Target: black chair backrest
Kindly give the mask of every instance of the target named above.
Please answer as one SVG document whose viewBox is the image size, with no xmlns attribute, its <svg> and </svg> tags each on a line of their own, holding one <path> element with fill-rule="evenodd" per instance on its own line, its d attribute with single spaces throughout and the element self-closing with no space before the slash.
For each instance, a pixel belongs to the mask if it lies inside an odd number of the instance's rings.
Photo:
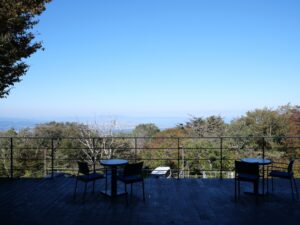
<svg viewBox="0 0 300 225">
<path fill-rule="evenodd" d="M 289 165 L 288 163 L 288 168 L 287 171 L 288 169 L 288 173 L 292 173 L 293 172 L 293 168 L 294 160 L 290 160 Z"/>
<path fill-rule="evenodd" d="M 78 162 L 78 170 L 79 168 L 78 172 L 85 175 L 88 175 L 90 172 L 88 165 L 88 163 L 84 162 L 79 162 L 78 160 L 77 164 Z"/>
<path fill-rule="evenodd" d="M 139 162 L 139 163 L 126 164 L 124 168 L 123 176 L 124 174 L 124 176 L 141 175 L 142 173 L 143 166 L 143 162 Z"/>
<path fill-rule="evenodd" d="M 244 174 L 259 175 L 259 165 L 256 163 L 251 163 L 240 161 L 235 161 L 235 172 L 238 174 Z"/>
</svg>

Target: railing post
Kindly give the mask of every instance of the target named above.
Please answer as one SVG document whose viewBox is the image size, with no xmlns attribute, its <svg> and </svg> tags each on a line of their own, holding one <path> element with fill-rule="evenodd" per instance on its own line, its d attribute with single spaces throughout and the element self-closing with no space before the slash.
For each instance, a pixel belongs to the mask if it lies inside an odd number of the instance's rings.
<svg viewBox="0 0 300 225">
<path fill-rule="evenodd" d="M 93 154 L 92 158 L 93 164 L 93 170 L 95 174 L 96 170 L 95 163 L 96 165 L 95 158 L 95 138 L 92 139 L 93 153 L 91 154 Z"/>
<path fill-rule="evenodd" d="M 54 140 L 55 139 L 51 138 L 51 176 L 52 180 L 54 176 Z"/>
<path fill-rule="evenodd" d="M 11 136 L 10 141 L 10 157 L 11 155 L 10 160 L 10 178 L 13 179 L 14 175 L 14 168 L 13 159 L 14 161 L 13 154 L 13 139 Z"/>
<path fill-rule="evenodd" d="M 223 139 L 224 138 L 220 137 L 220 179 L 223 179 Z"/>
<path fill-rule="evenodd" d="M 182 168 L 182 173 L 184 179 L 185 177 L 185 164 L 186 166 L 185 161 L 185 156 L 183 146 L 179 145 L 181 146 L 179 146 L 181 154 Z"/>
<path fill-rule="evenodd" d="M 178 160 L 177 164 L 177 168 L 178 174 L 177 179 L 181 178 L 180 177 L 180 140 L 178 136 L 177 141 L 177 145 L 178 157 L 177 161 Z"/>
<path fill-rule="evenodd" d="M 262 140 L 262 157 L 264 160 L 265 156 L 265 137 L 263 137 Z"/>
<path fill-rule="evenodd" d="M 136 164 L 137 156 L 137 137 L 134 137 L 135 142 L 135 146 L 134 159 L 134 160 Z"/>
<path fill-rule="evenodd" d="M 262 183 L 263 181 L 262 188 L 262 193 L 265 194 L 265 182 L 264 184 L 265 180 L 265 166 L 263 163 L 262 168 Z M 265 157 L 265 137 L 263 137 L 262 140 L 262 151 L 263 151 L 262 153 L 262 157 L 264 161 Z"/>
</svg>

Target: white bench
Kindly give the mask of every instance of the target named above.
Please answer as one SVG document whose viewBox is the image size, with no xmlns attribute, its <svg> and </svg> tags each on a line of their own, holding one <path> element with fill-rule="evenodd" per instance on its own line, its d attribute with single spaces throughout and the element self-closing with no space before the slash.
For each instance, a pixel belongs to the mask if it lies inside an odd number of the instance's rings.
<svg viewBox="0 0 300 225">
<path fill-rule="evenodd" d="M 171 169 L 170 167 L 160 166 L 162 167 L 158 167 L 154 169 L 151 173 L 151 175 L 158 178 L 160 177 L 171 178 Z"/>
</svg>

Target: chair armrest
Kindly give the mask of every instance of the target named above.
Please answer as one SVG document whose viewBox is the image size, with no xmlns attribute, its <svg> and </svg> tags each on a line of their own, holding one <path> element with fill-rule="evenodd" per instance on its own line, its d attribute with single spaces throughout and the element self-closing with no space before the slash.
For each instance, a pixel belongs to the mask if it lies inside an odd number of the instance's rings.
<svg viewBox="0 0 300 225">
<path fill-rule="evenodd" d="M 278 167 L 282 167 L 287 168 L 289 164 L 290 163 L 278 162 L 274 162 L 274 161 L 268 166 Z"/>
<path fill-rule="evenodd" d="M 267 166 L 267 172 L 276 171 L 274 170 L 279 171 L 286 172 L 288 167 L 288 164 L 287 163 L 273 162 L 273 163 Z"/>
<path fill-rule="evenodd" d="M 98 168 L 94 170 L 96 171 L 94 172 L 101 172 L 105 174 L 106 172 L 106 168 Z"/>
<path fill-rule="evenodd" d="M 287 170 L 287 168 L 285 167 L 274 166 L 270 168 L 274 169 L 278 169 Z"/>
</svg>

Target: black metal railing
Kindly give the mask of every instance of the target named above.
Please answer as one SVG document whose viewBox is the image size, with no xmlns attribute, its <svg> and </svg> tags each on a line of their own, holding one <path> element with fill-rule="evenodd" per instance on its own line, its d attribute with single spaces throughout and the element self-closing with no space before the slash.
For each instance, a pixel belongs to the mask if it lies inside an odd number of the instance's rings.
<svg viewBox="0 0 300 225">
<path fill-rule="evenodd" d="M 113 158 L 123 158 L 134 162 L 142 160 L 147 170 L 151 171 L 158 166 L 169 166 L 172 171 L 173 177 L 179 178 L 184 177 L 217 177 L 221 178 L 226 177 L 231 177 L 235 160 L 245 157 L 254 157 L 269 158 L 275 161 L 282 162 L 290 158 L 299 159 L 300 155 L 300 137 L 94 137 L 90 138 L 76 137 L 63 137 L 56 138 L 50 137 L 0 137 L 0 176 L 13 178 L 16 177 L 39 177 L 48 176 L 52 177 L 57 173 L 62 173 L 73 174 L 77 169 L 76 161 L 81 160 L 89 161 L 93 166 L 94 170 L 102 169 L 98 161 L 102 159 Z M 299 166 L 296 162 L 295 171 L 296 176 L 299 176 Z"/>
</svg>

